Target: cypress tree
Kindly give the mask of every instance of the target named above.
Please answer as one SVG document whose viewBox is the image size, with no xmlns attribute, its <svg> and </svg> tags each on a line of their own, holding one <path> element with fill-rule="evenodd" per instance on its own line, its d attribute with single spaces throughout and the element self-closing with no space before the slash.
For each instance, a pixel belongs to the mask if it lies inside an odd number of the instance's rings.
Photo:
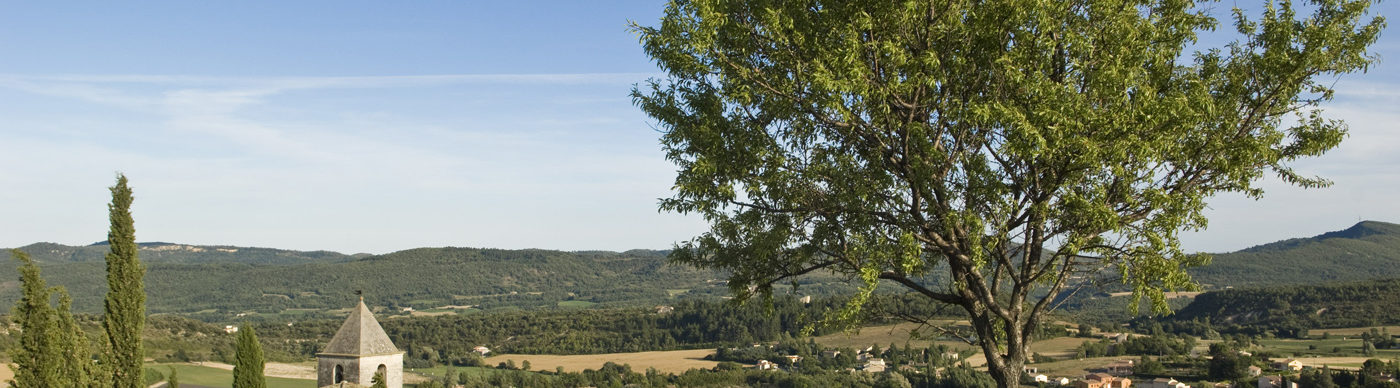
<svg viewBox="0 0 1400 388">
<path fill-rule="evenodd" d="M 177 371 L 173 366 L 169 367 L 170 373 L 167 379 L 167 384 L 166 388 L 179 388 L 179 383 Z"/>
<path fill-rule="evenodd" d="M 233 373 L 234 377 L 233 388 L 266 388 L 265 378 L 263 373 L 265 364 L 263 352 L 259 343 L 254 329 L 250 326 L 245 325 L 238 333 L 236 343 L 235 363 Z"/>
<path fill-rule="evenodd" d="M 26 253 L 16 249 L 11 251 L 15 259 L 23 263 L 18 269 L 21 282 L 22 296 L 12 311 L 12 320 L 20 326 L 19 345 L 11 349 L 11 355 L 15 368 L 15 376 L 11 386 L 19 388 L 59 386 L 60 380 L 60 338 L 54 311 L 50 304 L 50 291 L 40 274 L 40 270 Z"/>
<path fill-rule="evenodd" d="M 372 378 L 372 383 L 371 388 L 387 388 L 385 380 L 385 377 L 383 372 L 376 371 Z"/>
<path fill-rule="evenodd" d="M 60 375 L 73 387 L 87 387 L 91 384 L 90 377 L 94 374 L 86 335 L 75 321 L 71 312 L 72 299 L 63 287 L 56 287 L 55 289 L 59 296 L 59 304 L 56 311 L 58 334 L 61 340 L 59 346 L 61 357 Z"/>
<path fill-rule="evenodd" d="M 109 206 L 110 229 L 108 237 L 109 251 L 106 256 L 108 289 L 104 305 L 103 327 L 107 335 L 107 349 L 105 365 L 110 373 L 111 385 L 116 388 L 144 388 L 142 365 L 144 355 L 141 339 L 145 316 L 145 296 L 143 285 L 144 268 L 138 257 L 138 248 L 135 241 L 134 223 L 130 211 L 133 198 L 125 176 L 119 173 L 116 185 L 109 188 L 113 199 Z"/>
</svg>

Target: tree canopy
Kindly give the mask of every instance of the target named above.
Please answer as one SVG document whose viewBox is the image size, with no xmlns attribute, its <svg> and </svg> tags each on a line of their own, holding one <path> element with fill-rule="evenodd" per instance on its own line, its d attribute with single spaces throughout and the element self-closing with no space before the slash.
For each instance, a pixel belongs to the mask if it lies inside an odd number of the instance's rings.
<svg viewBox="0 0 1400 388">
<path fill-rule="evenodd" d="M 1327 77 L 1365 69 L 1375 59 L 1366 51 L 1383 26 L 1382 18 L 1367 19 L 1368 0 L 1318 0 L 1302 8 L 1283 0 L 1252 11 L 1234 10 L 1225 45 L 1202 44 L 1197 34 L 1219 26 L 1209 7 L 1187 0 L 1056 1 L 856 1 L 672 0 L 657 26 L 633 25 L 645 50 L 667 74 L 633 89 L 634 102 L 657 122 L 667 158 L 679 166 L 672 197 L 661 200 L 662 210 L 701 214 L 711 230 L 676 247 L 671 256 L 680 262 L 730 271 L 730 289 L 741 297 L 770 294 L 772 285 L 815 271 L 831 271 L 864 285 L 849 307 L 834 317 L 851 317 L 884 279 L 929 299 L 965 309 L 991 373 L 1001 386 L 1016 386 L 1037 321 L 1077 275 L 1112 269 L 1160 311 L 1164 291 L 1194 287 L 1184 268 L 1208 261 L 1179 248 L 1178 233 L 1207 226 L 1203 211 L 1210 196 L 1231 191 L 1261 198 L 1259 182 L 1267 173 L 1304 188 L 1328 185 L 1327 180 L 1295 172 L 1290 163 L 1334 149 L 1346 134 L 1345 123 L 1324 117 L 1319 104 L 1333 97 Z"/>
</svg>

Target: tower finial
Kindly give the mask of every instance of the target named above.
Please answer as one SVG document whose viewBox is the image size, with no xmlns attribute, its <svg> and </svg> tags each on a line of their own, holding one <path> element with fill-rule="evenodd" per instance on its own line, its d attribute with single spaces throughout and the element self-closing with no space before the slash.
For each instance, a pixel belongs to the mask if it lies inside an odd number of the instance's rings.
<svg viewBox="0 0 1400 388">
<path fill-rule="evenodd" d="M 354 294 L 355 293 L 358 296 L 360 301 L 363 302 L 363 298 L 364 299 L 362 290 L 355 290 Z"/>
</svg>

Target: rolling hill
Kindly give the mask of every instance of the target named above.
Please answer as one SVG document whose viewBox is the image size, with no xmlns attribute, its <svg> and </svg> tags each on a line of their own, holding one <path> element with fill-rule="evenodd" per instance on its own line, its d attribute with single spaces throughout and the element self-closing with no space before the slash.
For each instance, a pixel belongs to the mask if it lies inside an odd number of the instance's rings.
<svg viewBox="0 0 1400 388">
<path fill-rule="evenodd" d="M 1375 221 L 1363 221 L 1343 230 L 1325 233 L 1314 237 L 1290 239 L 1257 246 L 1234 252 L 1216 255 L 1210 265 L 1189 270 L 1195 280 L 1206 289 L 1223 289 L 1229 287 L 1249 287 L 1355 281 L 1373 279 L 1400 278 L 1400 225 Z"/>
<path fill-rule="evenodd" d="M 720 272 L 668 265 L 664 251 L 580 252 L 462 248 L 418 248 L 382 255 L 348 255 L 327 251 L 306 252 L 260 248 L 142 243 L 141 256 L 147 267 L 148 312 L 157 313 L 204 313 L 216 319 L 244 312 L 275 314 L 299 311 L 324 311 L 345 307 L 356 290 L 366 290 L 368 301 L 400 310 L 405 307 L 431 312 L 449 312 L 468 306 L 484 309 L 592 306 L 596 304 L 638 306 L 686 297 L 716 298 L 729 294 Z M 1243 288 L 1400 278 L 1400 225 L 1367 220 L 1344 230 L 1261 245 L 1236 252 L 1216 255 L 1212 265 L 1189 270 L 1206 289 Z M 107 248 L 101 244 L 79 247 L 41 242 L 21 248 L 36 258 L 50 284 L 66 286 L 74 296 L 77 311 L 98 313 L 105 288 L 103 256 Z M 12 304 L 19 295 L 14 260 L 0 260 L 0 299 L 0 305 Z M 840 278 L 819 274 L 802 280 L 804 294 L 824 295 L 844 289 Z M 1121 310 L 1121 303 L 1106 301 L 1106 294 L 1081 293 L 1085 305 L 1111 305 Z"/>
<path fill-rule="evenodd" d="M 140 252 L 147 267 L 148 312 L 154 313 L 190 313 L 202 311 L 229 314 L 241 312 L 273 313 L 288 310 L 326 310 L 345 307 L 356 290 L 365 290 L 367 299 L 379 304 L 423 310 L 441 306 L 516 307 L 558 306 L 561 301 L 576 301 L 583 305 L 663 300 L 677 294 L 725 291 L 717 273 L 667 265 L 664 252 L 636 250 L 622 253 L 458 248 L 422 248 L 359 258 L 325 252 L 257 251 L 220 260 L 208 259 L 218 248 L 146 243 Z M 105 285 L 105 261 L 93 257 L 89 247 L 70 247 L 35 244 L 41 248 L 33 255 L 39 258 L 44 275 L 51 285 L 64 285 L 74 297 L 76 311 L 100 312 Z M 0 282 L 0 304 L 11 304 L 18 296 L 18 281 Z M 3 260 L 0 277 L 16 280 L 14 260 Z"/>
</svg>

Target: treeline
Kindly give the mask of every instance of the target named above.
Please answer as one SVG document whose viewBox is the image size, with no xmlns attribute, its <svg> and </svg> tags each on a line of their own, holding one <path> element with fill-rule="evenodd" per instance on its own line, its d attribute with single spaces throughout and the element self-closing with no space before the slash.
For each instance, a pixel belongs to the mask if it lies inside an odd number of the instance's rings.
<svg viewBox="0 0 1400 388">
<path fill-rule="evenodd" d="M 810 369 L 788 370 L 760 370 L 742 367 L 736 363 L 722 363 L 711 369 L 693 369 L 680 374 L 662 374 L 653 369 L 641 372 L 634 371 L 630 366 L 607 362 L 600 369 L 577 372 L 543 371 L 537 372 L 511 368 L 506 368 L 484 374 L 460 373 L 450 370 L 444 376 L 418 385 L 419 388 L 439 388 L 455 385 L 474 388 L 513 386 L 524 387 L 688 387 L 693 386 L 716 387 L 743 386 L 768 387 L 815 387 L 836 386 L 862 388 L 909 387 L 913 386 L 937 388 L 993 388 L 995 383 L 988 374 L 965 367 L 948 368 L 937 373 L 931 368 L 911 369 L 878 373 L 853 373 L 843 370 Z"/>
<path fill-rule="evenodd" d="M 1127 355 L 1143 355 L 1164 356 L 1187 355 L 1196 344 L 1196 338 L 1189 335 L 1176 335 L 1158 331 L 1150 335 L 1144 336 L 1130 336 L 1121 342 L 1110 340 L 1090 341 L 1082 343 L 1076 350 L 1076 358 L 1086 358 Z"/>
<path fill-rule="evenodd" d="M 1314 285 L 1282 286 L 1256 289 L 1239 289 L 1209 292 L 1197 296 L 1193 302 L 1170 316 L 1155 320 L 1167 331 L 1192 334 L 1209 338 L 1216 333 L 1268 334 L 1283 337 L 1299 337 L 1307 334 L 1309 329 L 1373 326 L 1400 324 L 1400 315 L 1394 314 L 1394 306 L 1400 305 L 1400 278 L 1357 282 Z"/>
<path fill-rule="evenodd" d="M 440 364 L 469 366 L 490 365 L 489 359 L 482 360 L 471 350 L 477 346 L 486 346 L 496 353 L 549 354 L 587 354 L 747 346 L 756 343 L 799 337 L 810 327 L 813 335 L 824 335 L 841 328 L 823 326 L 819 320 L 825 312 L 838 309 L 845 301 L 826 297 L 804 304 L 796 297 L 778 296 L 769 304 L 759 301 L 738 305 L 726 301 L 685 300 L 669 305 L 670 309 L 662 311 L 652 308 L 585 309 L 505 312 L 450 316 L 380 319 L 381 324 L 394 343 L 407 352 L 406 363 L 417 366 Z M 341 320 L 316 320 L 292 324 L 260 323 L 255 325 L 267 350 L 311 358 L 319 346 L 327 342 L 341 324 Z"/>
<path fill-rule="evenodd" d="M 839 301 L 825 299 L 808 305 L 790 297 L 777 297 L 769 307 L 759 301 L 739 306 L 727 302 L 692 300 L 682 301 L 670 306 L 675 310 L 661 313 L 649 308 L 591 309 L 506 312 L 457 316 L 422 317 L 407 319 L 380 319 L 381 324 L 394 343 L 407 352 L 406 362 L 418 365 L 444 364 L 457 365 L 475 365 L 473 347 L 485 345 L 497 353 L 559 354 L 584 354 L 706 348 L 775 340 L 785 336 L 794 338 L 810 325 L 818 336 L 829 331 L 816 322 L 824 310 L 835 308 Z M 317 320 L 290 325 L 269 323 L 255 325 L 266 347 L 309 357 L 314 356 L 316 345 L 326 343 L 342 322 L 338 320 Z"/>
</svg>

